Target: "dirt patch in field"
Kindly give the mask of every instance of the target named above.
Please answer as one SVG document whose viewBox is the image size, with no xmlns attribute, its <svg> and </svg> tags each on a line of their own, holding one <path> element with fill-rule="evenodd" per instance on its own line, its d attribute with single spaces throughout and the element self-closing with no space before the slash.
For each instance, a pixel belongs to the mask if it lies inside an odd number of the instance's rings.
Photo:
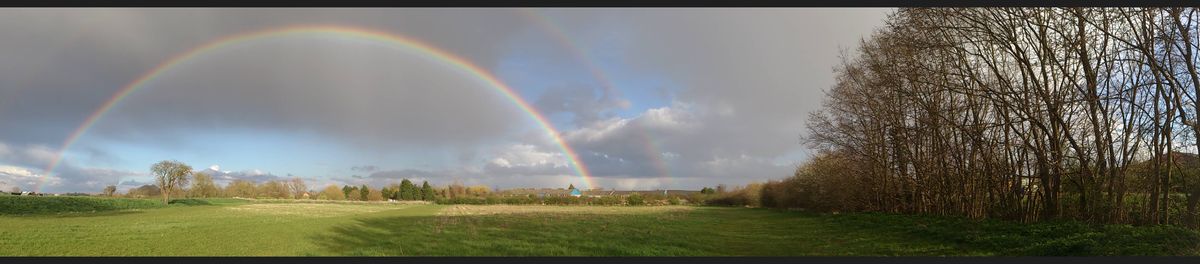
<svg viewBox="0 0 1200 264">
<path fill-rule="evenodd" d="M 296 203 L 271 203 L 267 204 L 251 204 L 229 207 L 227 209 L 241 212 L 258 214 L 281 215 L 308 217 L 330 217 L 354 214 L 370 213 L 387 210 L 404 208 L 407 206 L 379 206 L 336 204 Z"/>
<path fill-rule="evenodd" d="M 637 214 L 668 213 L 681 212 L 693 210 L 693 207 L 685 206 L 640 206 L 636 207 L 630 206 L 553 206 L 531 205 L 454 205 L 440 210 L 439 215 L 445 216 L 468 215 L 516 214 L 540 213 L 561 214 Z"/>
</svg>

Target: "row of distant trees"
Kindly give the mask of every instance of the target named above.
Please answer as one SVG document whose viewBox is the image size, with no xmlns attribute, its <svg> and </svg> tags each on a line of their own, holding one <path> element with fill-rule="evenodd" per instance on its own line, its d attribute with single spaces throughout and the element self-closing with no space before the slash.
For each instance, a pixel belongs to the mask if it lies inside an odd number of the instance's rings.
<svg viewBox="0 0 1200 264">
<path fill-rule="evenodd" d="M 311 198 L 325 200 L 342 200 L 365 201 L 402 200 L 421 200 L 430 201 L 434 200 L 439 196 L 439 192 L 426 181 L 422 183 L 422 186 L 418 187 L 411 181 L 407 179 L 403 179 L 400 184 L 395 184 L 376 189 L 367 185 L 355 186 L 346 185 L 340 188 L 334 185 L 328 186 Z"/>
<path fill-rule="evenodd" d="M 1101 223 L 1181 224 L 1196 227 L 1200 196 L 1200 180 L 1195 155 L 1200 124 L 1200 8 L 904 8 L 890 15 L 886 27 L 877 31 L 836 69 L 836 84 L 830 88 L 823 109 L 811 116 L 806 141 L 823 153 L 798 170 L 794 178 L 765 185 L 766 202 L 774 206 L 818 208 L 824 210 L 902 212 L 1035 221 L 1065 218 Z"/>
<path fill-rule="evenodd" d="M 211 175 L 203 172 L 194 172 L 191 166 L 178 161 L 169 160 L 158 162 L 150 167 L 155 176 L 155 183 L 130 189 L 122 196 L 131 197 L 161 197 L 164 203 L 169 202 L 170 197 L 197 198 L 231 197 L 254 198 L 342 200 L 359 201 L 410 200 L 434 201 L 440 198 L 475 197 L 486 196 L 494 192 L 486 185 L 467 186 L 456 183 L 435 189 L 428 181 L 423 181 L 419 186 L 408 179 L 379 188 L 372 187 L 367 185 L 355 186 L 346 185 L 341 187 L 330 185 L 318 191 L 308 189 L 308 185 L 299 177 L 283 180 L 270 180 L 258 183 L 248 180 L 240 179 L 234 180 L 224 186 L 216 183 Z M 108 185 L 102 191 L 103 196 L 119 196 L 115 185 Z"/>
<path fill-rule="evenodd" d="M 600 197 L 573 197 L 560 191 L 548 196 L 544 195 L 546 190 L 515 189 L 498 192 L 484 185 L 467 186 L 456 183 L 437 188 L 424 180 L 419 186 L 409 179 L 404 179 L 397 183 L 378 188 L 365 185 L 355 186 L 347 185 L 341 186 L 329 185 L 319 190 L 309 190 L 307 184 L 299 177 L 283 180 L 270 180 L 258 183 L 242 179 L 234 180 L 224 186 L 215 182 L 212 176 L 202 172 L 194 172 L 190 166 L 178 161 L 169 160 L 156 163 L 150 167 L 155 176 L 155 183 L 130 189 L 124 194 L 118 194 L 116 186 L 110 185 L 101 190 L 103 196 L 121 196 L 137 198 L 160 197 L 164 203 L 169 203 L 171 197 L 184 198 L 235 198 L 304 199 L 362 201 L 384 201 L 388 200 L 415 201 L 432 201 L 448 204 L 545 204 L 568 205 L 677 205 L 686 202 L 692 204 L 705 204 L 706 200 L 740 195 L 740 187 L 732 196 L 725 185 L 719 185 L 715 188 L 704 187 L 699 193 L 682 193 L 664 194 L 655 192 L 627 195 L 604 195 Z M 571 185 L 566 190 L 574 190 L 575 186 Z"/>
</svg>

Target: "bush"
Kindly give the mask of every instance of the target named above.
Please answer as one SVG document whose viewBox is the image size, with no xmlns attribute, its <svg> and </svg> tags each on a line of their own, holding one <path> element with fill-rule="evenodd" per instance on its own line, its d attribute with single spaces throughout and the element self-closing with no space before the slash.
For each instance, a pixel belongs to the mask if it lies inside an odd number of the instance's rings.
<svg viewBox="0 0 1200 264">
<path fill-rule="evenodd" d="M 528 195 L 522 196 L 512 196 L 503 198 L 502 201 L 503 204 L 520 205 L 525 205 L 536 204 L 540 203 L 540 201 Z"/>
<path fill-rule="evenodd" d="M 721 194 L 716 198 L 707 200 L 706 204 L 711 205 L 734 206 L 741 206 L 758 207 L 762 205 L 763 184 L 757 183 L 752 183 L 733 191 Z"/>
<path fill-rule="evenodd" d="M 487 200 L 485 198 L 475 197 L 467 197 L 463 196 L 465 197 L 444 198 L 436 200 L 436 203 L 441 204 L 459 204 L 480 205 L 487 204 Z"/>
<path fill-rule="evenodd" d="M 763 207 L 786 209 L 800 208 L 817 212 L 848 211 L 857 207 L 854 203 L 857 197 L 865 197 L 879 194 L 872 194 L 869 190 L 861 188 L 855 189 L 852 184 L 847 184 L 847 180 L 853 180 L 855 176 L 845 173 L 851 170 L 846 167 L 849 163 L 840 156 L 833 153 L 822 153 L 817 155 L 797 168 L 793 176 L 780 181 L 770 181 L 762 186 L 758 201 Z M 735 201 L 720 201 L 726 203 Z"/>
<path fill-rule="evenodd" d="M 212 205 L 212 203 L 206 200 L 198 199 L 173 199 L 167 204 L 189 205 Z"/>
<path fill-rule="evenodd" d="M 585 205 L 584 200 L 579 197 L 567 196 L 548 196 L 543 198 L 544 204 L 549 205 Z"/>
<path fill-rule="evenodd" d="M 643 197 L 639 194 L 634 193 L 625 198 L 629 206 L 637 206 L 644 205 L 645 201 Z"/>
<path fill-rule="evenodd" d="M 668 199 L 668 204 L 673 205 L 680 205 L 681 203 L 680 199 L 677 197 L 675 196 L 673 196 Z"/>
<path fill-rule="evenodd" d="M 596 205 L 611 206 L 618 205 L 622 205 L 625 201 L 619 196 L 603 196 L 592 200 L 591 204 Z"/>
<path fill-rule="evenodd" d="M 493 196 L 489 196 L 484 198 L 485 200 L 485 204 L 493 205 L 498 204 L 503 204 L 503 202 L 501 198 L 499 197 Z"/>
</svg>

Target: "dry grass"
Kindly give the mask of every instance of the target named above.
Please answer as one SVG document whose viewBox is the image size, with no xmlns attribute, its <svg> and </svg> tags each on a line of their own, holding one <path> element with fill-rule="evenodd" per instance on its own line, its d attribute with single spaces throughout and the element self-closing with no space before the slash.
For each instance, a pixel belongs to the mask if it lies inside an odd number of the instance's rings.
<svg viewBox="0 0 1200 264">
<path fill-rule="evenodd" d="M 236 198 L 238 199 L 256 203 L 298 203 L 321 204 L 360 204 L 383 205 L 429 205 L 434 203 L 428 201 L 361 201 L 339 200 L 325 200 L 303 199 L 266 199 L 244 198 Z"/>
<path fill-rule="evenodd" d="M 314 217 L 331 217 L 365 213 L 372 213 L 387 210 L 407 208 L 411 206 L 388 206 L 366 205 L 335 204 L 313 203 L 266 203 L 264 204 L 250 204 L 228 207 L 226 209 L 246 213 L 287 216 Z"/>
<path fill-rule="evenodd" d="M 470 215 L 516 214 L 544 213 L 555 214 L 607 214 L 618 215 L 641 214 L 668 213 L 682 212 L 694 210 L 695 207 L 685 206 L 631 206 L 627 207 L 621 206 L 539 206 L 517 205 L 455 205 L 446 207 L 439 212 L 439 215 L 447 216 Z"/>
</svg>

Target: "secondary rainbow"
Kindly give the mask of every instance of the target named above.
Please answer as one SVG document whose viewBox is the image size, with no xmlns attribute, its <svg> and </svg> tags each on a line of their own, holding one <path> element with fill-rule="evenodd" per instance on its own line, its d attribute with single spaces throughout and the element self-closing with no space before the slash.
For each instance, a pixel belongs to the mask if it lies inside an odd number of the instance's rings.
<svg viewBox="0 0 1200 264">
<path fill-rule="evenodd" d="M 536 121 L 540 127 L 546 131 L 571 162 L 576 173 L 582 177 L 587 189 L 594 185 L 586 166 L 580 161 L 575 151 L 566 144 L 557 130 L 549 123 L 545 117 L 522 98 L 511 88 L 489 72 L 465 59 L 453 54 L 412 38 L 393 33 L 362 28 L 334 25 L 302 25 L 244 33 L 223 37 L 179 54 L 158 65 L 122 88 L 98 108 L 73 132 L 65 139 L 61 147 L 49 164 L 41 181 L 34 186 L 34 190 L 38 191 L 42 183 L 62 161 L 64 153 L 107 112 L 128 96 L 173 67 L 201 55 L 238 43 L 275 37 L 305 34 L 327 35 L 332 36 L 376 41 L 407 50 L 445 64 L 479 79 L 511 101 Z"/>
<path fill-rule="evenodd" d="M 588 71 L 593 79 L 598 82 L 605 91 L 605 96 L 612 96 L 621 97 L 620 90 L 616 89 L 610 78 L 590 59 L 585 50 L 568 36 L 565 31 L 544 14 L 535 9 L 518 8 L 519 14 L 529 19 L 552 37 L 573 56 L 576 61 L 582 64 Z M 663 188 L 671 188 L 673 181 L 668 165 L 662 157 L 663 153 L 658 145 L 644 128 L 635 128 L 639 140 L 643 141 L 643 152 L 657 171 Z"/>
</svg>

